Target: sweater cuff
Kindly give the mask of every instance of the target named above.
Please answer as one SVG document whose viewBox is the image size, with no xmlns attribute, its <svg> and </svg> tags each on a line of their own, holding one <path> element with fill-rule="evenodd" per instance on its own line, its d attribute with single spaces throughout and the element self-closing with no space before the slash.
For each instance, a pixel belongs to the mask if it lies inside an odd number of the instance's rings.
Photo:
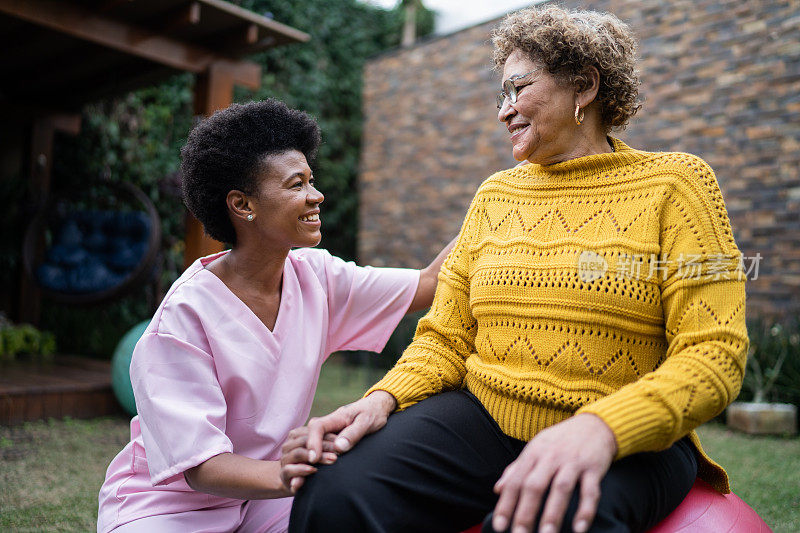
<svg viewBox="0 0 800 533">
<path fill-rule="evenodd" d="M 591 413 L 602 419 L 609 427 L 615 436 L 618 448 L 615 460 L 620 459 L 637 452 L 661 450 L 670 440 L 669 424 L 665 424 L 668 415 L 648 401 L 642 398 L 641 391 L 633 390 L 628 390 L 624 388 L 593 403 L 580 408 L 576 413 Z"/>
<path fill-rule="evenodd" d="M 396 370 L 392 370 L 383 378 L 366 392 L 364 396 L 365 397 L 377 390 L 385 391 L 394 396 L 397 402 L 397 407 L 396 411 L 401 411 L 429 396 L 434 393 L 429 384 L 419 375 Z"/>
</svg>

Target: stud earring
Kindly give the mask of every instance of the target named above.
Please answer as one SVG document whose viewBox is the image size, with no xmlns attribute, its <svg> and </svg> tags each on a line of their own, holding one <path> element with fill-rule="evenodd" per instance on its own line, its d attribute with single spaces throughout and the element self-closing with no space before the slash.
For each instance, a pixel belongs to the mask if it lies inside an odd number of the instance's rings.
<svg viewBox="0 0 800 533">
<path fill-rule="evenodd" d="M 246 218 L 248 220 L 246 221 L 252 222 L 254 220 L 254 216 L 251 212 L 251 214 L 248 214 Z"/>
</svg>

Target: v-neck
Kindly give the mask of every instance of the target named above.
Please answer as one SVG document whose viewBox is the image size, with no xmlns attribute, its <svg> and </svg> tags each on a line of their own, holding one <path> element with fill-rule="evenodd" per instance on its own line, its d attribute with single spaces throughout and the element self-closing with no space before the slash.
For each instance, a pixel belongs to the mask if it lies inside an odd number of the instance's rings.
<svg viewBox="0 0 800 533">
<path fill-rule="evenodd" d="M 225 295 L 237 307 L 246 311 L 245 316 L 258 325 L 260 329 L 266 332 L 268 337 L 278 341 L 284 337 L 286 327 L 284 323 L 288 320 L 287 316 L 290 312 L 292 295 L 293 291 L 290 285 L 294 283 L 293 272 L 288 255 L 284 262 L 281 283 L 280 301 L 274 326 L 271 330 L 247 304 L 236 295 L 223 280 L 210 270 L 206 266 L 230 251 L 226 250 L 214 256 L 199 259 L 200 263 L 200 268 L 213 278 L 212 283 L 216 284 L 222 288 Z"/>
</svg>

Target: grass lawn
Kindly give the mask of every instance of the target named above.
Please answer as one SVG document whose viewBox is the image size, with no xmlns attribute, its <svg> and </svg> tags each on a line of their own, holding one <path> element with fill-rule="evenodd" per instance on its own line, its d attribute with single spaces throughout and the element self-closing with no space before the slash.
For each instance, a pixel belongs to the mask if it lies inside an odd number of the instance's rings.
<svg viewBox="0 0 800 533">
<path fill-rule="evenodd" d="M 730 476 L 732 490 L 755 510 L 775 532 L 795 533 L 800 532 L 800 438 L 756 437 L 734 432 L 719 424 L 708 424 L 698 429 L 703 447 L 712 458 L 725 467 Z"/>
<path fill-rule="evenodd" d="M 128 440 L 128 419 L 105 418 L 85 421 L 72 420 L 31 423 L 12 428 L 0 427 L 0 531 L 29 532 L 95 531 L 97 495 L 107 464 Z M 701 438 L 707 451 L 726 468 L 731 475 L 734 491 L 756 510 L 776 532 L 796 533 L 800 528 L 800 438 L 750 437 L 730 432 L 720 425 L 707 425 L 700 429 Z M 347 368 L 335 363 L 324 367 L 312 415 L 324 414 L 360 396 L 381 374 L 373 370 Z"/>
</svg>

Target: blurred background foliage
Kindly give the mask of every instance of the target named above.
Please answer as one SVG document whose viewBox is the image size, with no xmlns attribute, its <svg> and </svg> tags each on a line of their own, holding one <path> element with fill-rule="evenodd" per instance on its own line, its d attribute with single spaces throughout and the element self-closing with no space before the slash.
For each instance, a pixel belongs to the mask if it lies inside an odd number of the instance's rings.
<svg viewBox="0 0 800 533">
<path fill-rule="evenodd" d="M 763 319 L 754 320 L 748 323 L 750 346 L 748 354 L 748 364 L 739 401 L 748 401 L 786 403 L 791 403 L 800 407 L 800 318 L 795 317 L 784 321 L 775 321 Z"/>
<path fill-rule="evenodd" d="M 319 187 L 325 195 L 323 239 L 321 246 L 346 259 L 355 258 L 357 226 L 357 195 L 356 184 L 362 128 L 362 69 L 367 58 L 399 45 L 405 15 L 401 6 L 388 10 L 354 0 L 308 0 L 300 3 L 281 0 L 242 0 L 232 2 L 311 34 L 310 42 L 279 47 L 251 57 L 263 66 L 263 85 L 257 92 L 236 88 L 235 101 L 247 101 L 275 97 L 316 117 L 322 130 L 323 143 L 313 167 Z M 76 137 L 58 136 L 52 171 L 55 191 L 79 189 L 98 177 L 135 183 L 154 201 L 162 220 L 162 259 L 158 282 L 164 290 L 181 274 L 185 209 L 180 198 L 179 151 L 193 123 L 193 76 L 179 75 L 160 85 L 134 92 L 121 99 L 93 104 L 83 110 L 82 132 Z M 123 332 L 153 312 L 144 287 L 122 300 L 96 308 L 76 308 L 43 301 L 41 329 L 54 332 L 61 352 L 109 357 Z M 25 181 L 9 186 L 12 208 L 3 216 L 2 229 L 25 228 L 24 205 Z M 18 273 L 21 238 L 19 229 L 13 239 L 4 239 L 4 272 Z M 424 36 L 434 31 L 434 13 L 422 7 L 416 10 L 417 35 Z M 4 274 L 3 286 L 16 287 L 16 275 Z"/>
<path fill-rule="evenodd" d="M 51 360 L 56 350 L 55 337 L 51 332 L 42 332 L 28 324 L 15 325 L 0 316 L 0 363 L 12 361 L 20 354 L 28 355 L 38 362 L 47 362 Z"/>
</svg>

